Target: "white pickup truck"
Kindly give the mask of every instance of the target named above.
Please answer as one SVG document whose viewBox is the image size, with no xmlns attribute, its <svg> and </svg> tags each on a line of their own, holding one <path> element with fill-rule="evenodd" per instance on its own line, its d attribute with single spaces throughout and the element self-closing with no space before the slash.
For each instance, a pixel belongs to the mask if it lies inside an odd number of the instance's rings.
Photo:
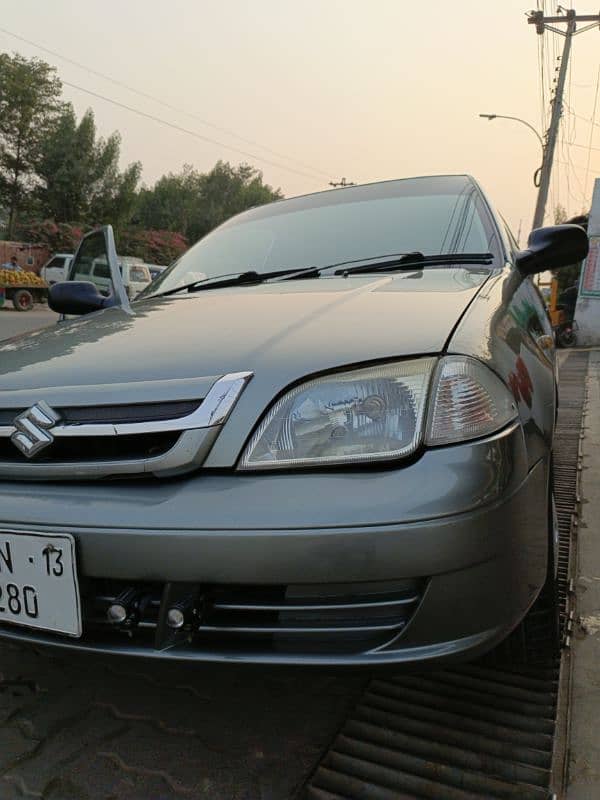
<svg viewBox="0 0 600 800">
<path fill-rule="evenodd" d="M 119 257 L 119 266 L 128 297 L 132 299 L 151 282 L 152 276 L 148 267 L 141 258 L 129 256 Z M 73 258 L 72 254 L 57 253 L 43 266 L 40 272 L 41 277 L 50 285 L 67 280 L 70 266 Z M 108 269 L 106 265 L 99 262 L 85 266 L 86 272 L 78 271 L 74 278 L 80 280 L 90 280 L 103 289 L 107 289 L 109 284 Z"/>
<path fill-rule="evenodd" d="M 59 253 L 55 253 L 41 269 L 40 276 L 44 279 L 49 286 L 66 279 L 68 269 L 73 258 L 73 254 Z"/>
</svg>

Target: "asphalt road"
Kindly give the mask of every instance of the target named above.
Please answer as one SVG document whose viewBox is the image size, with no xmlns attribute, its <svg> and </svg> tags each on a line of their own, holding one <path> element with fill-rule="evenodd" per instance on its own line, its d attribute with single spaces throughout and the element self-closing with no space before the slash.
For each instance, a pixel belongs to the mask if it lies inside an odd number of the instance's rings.
<svg viewBox="0 0 600 800">
<path fill-rule="evenodd" d="M 26 312 L 18 312 L 10 306 L 6 306 L 0 309 L 0 340 L 48 326 L 54 323 L 58 316 L 44 305 L 36 305 L 33 310 Z"/>
<path fill-rule="evenodd" d="M 31 798 L 52 800 L 293 800 L 336 734 L 367 681 L 366 673 L 291 669 L 271 669 L 242 666 L 161 664 L 141 659 L 83 657 L 0 642 L 0 800 Z M 0 340 L 53 324 L 57 316 L 40 305 L 27 314 L 0 308 Z"/>
</svg>

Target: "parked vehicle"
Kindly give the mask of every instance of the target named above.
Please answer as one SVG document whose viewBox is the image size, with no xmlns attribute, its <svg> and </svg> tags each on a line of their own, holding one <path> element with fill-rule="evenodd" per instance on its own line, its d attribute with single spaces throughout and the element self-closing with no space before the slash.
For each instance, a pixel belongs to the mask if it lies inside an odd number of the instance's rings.
<svg viewBox="0 0 600 800">
<path fill-rule="evenodd" d="M 576 332 L 578 327 L 574 318 L 579 287 L 575 284 L 569 287 L 559 295 L 559 282 L 557 277 L 553 275 L 549 284 L 539 287 L 542 292 L 547 291 L 543 298 L 547 304 L 549 317 L 554 331 L 555 343 L 560 347 L 573 347 L 577 342 Z"/>
<path fill-rule="evenodd" d="M 21 270 L 4 269 L 0 267 L 0 308 L 6 300 L 11 302 L 17 311 L 23 312 L 32 310 L 35 303 L 45 302 L 47 298 L 48 286 L 42 278 L 34 273 Z"/>
<path fill-rule="evenodd" d="M 130 304 L 109 227 L 87 235 L 76 252 L 73 279 L 50 288 L 51 308 L 80 318 L 0 347 L 0 637 L 88 651 L 204 661 L 370 665 L 473 658 L 512 634 L 523 659 L 532 656 L 532 628 L 558 638 L 556 585 L 557 545 L 552 483 L 552 451 L 557 395 L 552 329 L 532 274 L 582 260 L 589 244 L 582 228 L 566 225 L 535 230 L 523 252 L 471 177 L 448 175 L 354 186 L 276 202 L 239 214 L 199 241 Z M 109 295 L 87 281 L 86 265 L 104 260 Z"/>
<path fill-rule="evenodd" d="M 565 318 L 559 322 L 555 329 L 555 334 L 556 342 L 560 347 L 567 348 L 575 346 L 577 342 L 577 337 L 576 332 L 578 326 L 574 319 Z"/>
<path fill-rule="evenodd" d="M 66 279 L 69 267 L 73 258 L 73 254 L 59 253 L 55 253 L 44 265 L 40 271 L 40 277 L 45 280 L 48 285 L 53 285 L 53 284 Z"/>
<path fill-rule="evenodd" d="M 151 283 L 151 276 L 148 267 L 142 260 L 135 257 L 124 257 L 118 256 L 118 265 L 125 291 L 129 300 L 133 299 L 144 289 Z M 102 294 L 107 295 L 111 292 L 112 282 L 109 263 L 106 258 L 102 256 L 90 261 L 83 261 L 75 262 L 72 280 L 87 280 L 92 282 Z"/>
<path fill-rule="evenodd" d="M 151 279 L 153 280 L 161 274 L 167 267 L 162 265 L 148 264 L 146 265 L 150 271 Z"/>
</svg>

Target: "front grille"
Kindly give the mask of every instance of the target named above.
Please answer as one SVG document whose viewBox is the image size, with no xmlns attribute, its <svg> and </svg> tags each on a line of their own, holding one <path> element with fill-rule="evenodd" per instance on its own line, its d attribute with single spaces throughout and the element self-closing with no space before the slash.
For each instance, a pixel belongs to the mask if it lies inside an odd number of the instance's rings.
<svg viewBox="0 0 600 800">
<path fill-rule="evenodd" d="M 200 400 L 180 401 L 156 403 L 116 404 L 109 405 L 58 407 L 55 410 L 64 424 L 81 424 L 108 423 L 112 424 L 146 422 L 180 418 L 190 414 L 200 406 Z M 26 408 L 17 409 L 0 409 L 0 425 L 11 425 L 18 414 L 24 412 Z"/>
<path fill-rule="evenodd" d="M 39 464 L 59 462 L 76 464 L 83 461 L 87 463 L 120 461 L 144 459 L 155 457 L 164 454 L 175 445 L 180 436 L 180 432 L 169 432 L 163 433 L 155 432 L 153 433 L 114 437 L 72 437 L 58 438 L 35 458 L 35 463 Z M 9 464 L 31 464 L 32 462 L 17 449 L 10 440 L 0 438 L 0 461 Z"/>
<path fill-rule="evenodd" d="M 425 580 L 416 579 L 388 582 L 318 585 L 210 585 L 125 582 L 93 579 L 83 589 L 84 615 L 84 635 L 113 640 L 125 634 L 140 646 L 162 649 L 165 643 L 189 649 L 218 649 L 225 652 L 259 649 L 276 652 L 361 653 L 384 644 L 400 635 L 416 608 L 424 591 Z M 133 604 L 139 612 L 134 625 L 116 626 L 108 621 L 107 609 L 127 593 L 137 596 Z M 166 612 L 178 599 L 186 602 L 190 612 L 184 635 L 170 643 L 172 635 L 165 623 Z"/>
<path fill-rule="evenodd" d="M 2 409 L 2 394 L 0 390 L 0 479 L 17 480 L 75 480 L 113 478 L 136 475 L 174 476 L 199 469 L 251 376 L 251 372 L 227 373 L 216 379 L 210 376 L 170 381 L 142 382 L 108 394 L 99 387 L 74 387 L 72 394 L 68 387 L 48 391 L 47 397 L 31 396 L 31 407 Z M 65 404 L 64 397 L 109 399 L 127 396 L 156 398 L 154 402 L 114 403 L 69 406 Z M 169 395 L 171 391 L 180 393 L 180 400 Z"/>
</svg>

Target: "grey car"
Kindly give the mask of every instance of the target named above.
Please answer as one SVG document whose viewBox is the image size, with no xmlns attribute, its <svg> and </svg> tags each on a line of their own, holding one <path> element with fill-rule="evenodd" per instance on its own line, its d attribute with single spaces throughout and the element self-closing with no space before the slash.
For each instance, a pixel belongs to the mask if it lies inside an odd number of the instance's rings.
<svg viewBox="0 0 600 800">
<path fill-rule="evenodd" d="M 470 176 L 445 175 L 354 186 L 285 200 L 242 213 L 207 235 L 159 276 L 133 303 L 121 281 L 110 227 L 85 236 L 71 266 L 71 275 L 90 273 L 89 264 L 105 261 L 113 280 L 108 298 L 93 283 L 69 280 L 52 287 L 49 304 L 65 317 L 58 326 L 0 344 L 0 637 L 64 648 L 185 660 L 354 665 L 409 664 L 474 657 L 513 634 L 527 656 L 533 619 L 556 631 L 556 549 L 552 494 L 552 451 L 557 389 L 552 329 L 532 275 L 581 260 L 587 252 L 587 235 L 575 225 L 538 229 L 522 251 Z"/>
</svg>

